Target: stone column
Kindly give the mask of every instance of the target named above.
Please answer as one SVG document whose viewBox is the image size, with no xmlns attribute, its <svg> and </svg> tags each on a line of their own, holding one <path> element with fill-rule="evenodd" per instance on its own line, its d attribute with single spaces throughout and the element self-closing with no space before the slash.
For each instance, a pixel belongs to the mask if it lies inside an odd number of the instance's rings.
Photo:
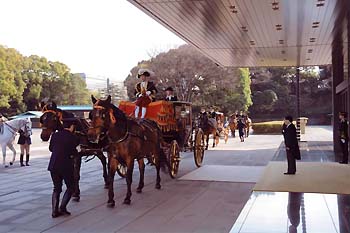
<svg viewBox="0 0 350 233">
<path fill-rule="evenodd" d="M 340 151 L 340 146 L 338 142 L 339 138 L 339 134 L 338 130 L 339 126 L 338 121 L 338 114 L 342 109 L 341 102 L 342 102 L 340 93 L 336 94 L 336 88 L 344 79 L 344 66 L 343 48 L 342 33 L 340 32 L 335 35 L 335 37 L 332 46 L 332 79 L 333 77 L 332 84 L 332 96 L 333 96 L 332 100 L 333 104 L 332 108 L 333 118 L 332 116 L 333 131 L 334 151 L 336 152 Z"/>
</svg>

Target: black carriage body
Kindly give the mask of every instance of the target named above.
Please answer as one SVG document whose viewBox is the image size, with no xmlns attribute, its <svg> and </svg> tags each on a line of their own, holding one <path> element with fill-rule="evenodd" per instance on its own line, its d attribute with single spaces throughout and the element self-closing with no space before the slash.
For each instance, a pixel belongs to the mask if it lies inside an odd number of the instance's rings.
<svg viewBox="0 0 350 233">
<path fill-rule="evenodd" d="M 174 140 L 176 140 L 179 146 L 181 151 L 186 147 L 191 147 L 190 143 L 193 130 L 192 117 L 192 104 L 188 102 L 176 101 L 172 102 L 170 103 L 172 103 L 174 118 L 176 122 L 176 127 L 171 129 L 172 130 L 166 130 L 162 129 L 163 134 L 163 138 L 165 142 L 170 143 Z"/>
</svg>

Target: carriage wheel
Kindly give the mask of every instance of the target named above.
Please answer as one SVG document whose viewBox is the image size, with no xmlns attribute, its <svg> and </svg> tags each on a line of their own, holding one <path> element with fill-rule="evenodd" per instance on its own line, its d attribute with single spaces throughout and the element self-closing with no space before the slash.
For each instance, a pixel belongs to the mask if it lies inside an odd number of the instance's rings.
<svg viewBox="0 0 350 233">
<path fill-rule="evenodd" d="M 127 168 L 126 166 L 119 163 L 117 166 L 117 170 L 116 170 L 119 176 L 123 178 L 125 178 L 127 173 Z"/>
<path fill-rule="evenodd" d="M 180 159 L 179 148 L 179 146 L 176 140 L 173 140 L 170 145 L 169 157 L 170 169 L 169 171 L 171 178 L 176 178 L 178 171 Z"/>
<path fill-rule="evenodd" d="M 202 130 L 203 129 L 198 129 L 198 130 L 195 136 L 194 145 L 194 158 L 196 166 L 199 167 L 202 165 L 202 161 L 203 161 L 205 147 L 204 138 L 204 134 Z"/>
</svg>

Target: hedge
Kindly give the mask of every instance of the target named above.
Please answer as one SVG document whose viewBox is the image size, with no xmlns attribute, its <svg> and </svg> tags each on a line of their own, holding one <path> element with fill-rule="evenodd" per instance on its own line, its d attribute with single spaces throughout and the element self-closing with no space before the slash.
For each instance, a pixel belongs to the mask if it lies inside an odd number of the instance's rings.
<svg viewBox="0 0 350 233">
<path fill-rule="evenodd" d="M 280 134 L 282 133 L 282 129 L 283 121 L 270 121 L 268 122 L 253 123 L 252 125 L 253 133 L 256 134 Z"/>
</svg>

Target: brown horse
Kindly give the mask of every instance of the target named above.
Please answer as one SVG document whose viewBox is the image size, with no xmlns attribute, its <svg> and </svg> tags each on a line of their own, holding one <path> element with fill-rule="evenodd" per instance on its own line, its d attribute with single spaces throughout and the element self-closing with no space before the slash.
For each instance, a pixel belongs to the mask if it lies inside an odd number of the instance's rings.
<svg viewBox="0 0 350 233">
<path fill-rule="evenodd" d="M 235 114 L 234 114 L 230 116 L 229 123 L 229 129 L 230 127 L 232 137 L 235 137 L 235 131 L 237 128 L 238 122 L 237 118 Z"/>
<path fill-rule="evenodd" d="M 201 113 L 199 119 L 199 126 L 203 131 L 204 134 L 206 138 L 206 150 L 208 149 L 209 139 L 209 135 L 212 134 L 213 136 L 213 149 L 219 142 L 219 133 L 218 133 L 216 120 L 213 118 L 209 118 L 207 113 Z"/>
<path fill-rule="evenodd" d="M 162 139 L 162 133 L 156 122 L 146 119 L 136 120 L 128 117 L 118 108 L 112 104 L 110 95 L 106 100 L 97 100 L 92 95 L 93 109 L 91 113 L 92 127 L 88 132 L 89 140 L 98 140 L 100 136 L 107 135 L 110 142 L 108 151 L 109 173 L 109 190 L 108 207 L 115 207 L 114 194 L 114 187 L 113 183 L 116 170 L 119 163 L 127 166 L 127 174 L 126 178 L 127 186 L 127 193 L 123 204 L 130 204 L 132 178 L 135 158 L 138 161 L 140 174 L 140 178 L 136 193 L 141 193 L 144 186 L 144 158 L 154 161 L 157 173 L 156 186 L 157 190 L 161 188 L 160 181 L 160 167 L 165 165 L 169 166 L 167 159 L 161 147 Z"/>
<path fill-rule="evenodd" d="M 100 160 L 102 164 L 103 168 L 103 175 L 105 184 L 105 188 L 108 188 L 107 161 L 101 149 L 107 144 L 107 140 L 100 140 L 98 144 L 90 143 L 87 138 L 87 133 L 89 126 L 88 122 L 84 119 L 80 119 L 76 118 L 74 114 L 64 111 L 58 108 L 54 102 L 51 103 L 47 104 L 42 103 L 42 108 L 43 114 L 40 118 L 41 128 L 42 126 L 42 131 L 40 136 L 43 141 L 48 141 L 53 133 L 57 130 L 63 129 L 62 121 L 74 121 L 76 128 L 74 134 L 79 138 L 79 142 L 82 147 L 90 149 L 91 150 L 83 150 L 77 154 L 74 158 L 74 178 L 75 184 L 73 196 L 73 200 L 78 201 L 80 200 L 80 187 L 79 189 L 80 172 L 82 157 L 93 156 L 97 156 Z"/>
</svg>

